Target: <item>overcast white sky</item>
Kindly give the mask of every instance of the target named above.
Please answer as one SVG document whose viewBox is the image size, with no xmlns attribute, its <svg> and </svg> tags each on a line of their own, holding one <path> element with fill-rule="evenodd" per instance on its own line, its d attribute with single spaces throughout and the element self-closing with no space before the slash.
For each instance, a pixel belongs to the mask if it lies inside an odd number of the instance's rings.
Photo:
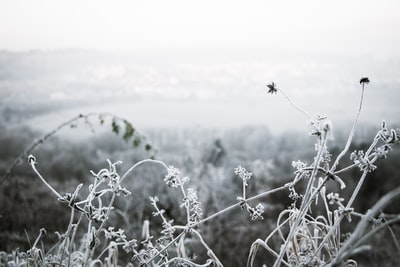
<svg viewBox="0 0 400 267">
<path fill-rule="evenodd" d="M 194 46 L 207 47 L 240 47 L 263 46 L 267 48 L 280 48 L 292 50 L 302 50 L 349 54 L 363 54 L 388 57 L 400 55 L 400 0 L 364 0 L 350 1 L 346 0 L 326 1 L 319 0 L 285 1 L 203 0 L 199 1 L 183 0 L 158 1 L 154 0 L 139 1 L 131 0 L 118 0 L 114 1 L 98 0 L 0 0 L 0 49 L 12 50 L 80 48 L 108 50 L 128 50 L 146 47 L 160 48 L 167 47 L 190 47 Z"/>
</svg>

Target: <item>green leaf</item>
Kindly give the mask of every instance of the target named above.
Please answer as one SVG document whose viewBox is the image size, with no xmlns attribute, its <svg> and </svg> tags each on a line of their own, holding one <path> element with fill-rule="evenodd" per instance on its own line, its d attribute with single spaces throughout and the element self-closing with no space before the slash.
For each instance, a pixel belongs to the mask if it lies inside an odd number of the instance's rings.
<svg viewBox="0 0 400 267">
<path fill-rule="evenodd" d="M 152 147 L 150 144 L 146 144 L 145 146 L 145 150 L 148 151 L 149 151 L 153 148 Z"/>
<path fill-rule="evenodd" d="M 141 138 L 139 137 L 135 137 L 133 141 L 133 145 L 136 149 L 141 143 Z"/>
<path fill-rule="evenodd" d="M 104 117 L 101 115 L 99 115 L 99 120 L 101 125 L 105 124 L 104 123 Z"/>
<path fill-rule="evenodd" d="M 132 124 L 125 120 L 124 119 L 125 127 L 125 132 L 123 136 L 123 138 L 127 143 L 129 140 L 133 135 L 135 131 L 135 130 L 132 125 Z"/>
<path fill-rule="evenodd" d="M 115 118 L 112 120 L 112 126 L 111 124 L 112 128 L 112 131 L 116 134 L 118 135 L 120 131 L 120 127 L 117 122 Z"/>
</svg>

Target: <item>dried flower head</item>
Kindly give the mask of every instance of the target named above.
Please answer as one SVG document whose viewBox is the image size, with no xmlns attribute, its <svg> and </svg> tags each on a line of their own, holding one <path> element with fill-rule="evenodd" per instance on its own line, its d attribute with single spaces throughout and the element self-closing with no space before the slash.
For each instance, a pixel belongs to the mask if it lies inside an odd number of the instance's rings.
<svg viewBox="0 0 400 267">
<path fill-rule="evenodd" d="M 247 209 L 250 215 L 252 221 L 253 220 L 258 220 L 256 219 L 262 220 L 264 219 L 262 215 L 264 212 L 264 206 L 260 203 L 255 206 L 257 207 L 252 207 L 248 206 L 248 209 Z"/>
<path fill-rule="evenodd" d="M 370 172 L 374 171 L 377 167 L 377 166 L 373 164 L 365 154 L 364 151 L 360 150 L 359 151 L 355 150 L 355 151 L 351 153 L 350 158 L 355 164 L 357 164 L 361 171 L 366 171 Z"/>
<path fill-rule="evenodd" d="M 28 163 L 31 165 L 36 163 L 36 159 L 33 155 L 29 155 L 28 158 Z"/>
<path fill-rule="evenodd" d="M 340 206 L 343 206 L 342 202 L 344 201 L 344 198 L 340 197 L 338 193 L 334 193 L 332 192 L 330 193 L 326 196 L 329 201 L 329 204 L 334 205 L 332 204 L 336 204 Z"/>
<path fill-rule="evenodd" d="M 234 171 L 235 175 L 239 176 L 243 181 L 246 186 L 247 186 L 247 181 L 252 177 L 252 173 L 247 171 L 244 167 L 240 166 L 238 166 L 238 167 L 234 169 Z"/>
<path fill-rule="evenodd" d="M 181 171 L 173 166 L 168 166 L 168 172 L 165 176 L 164 181 L 169 187 L 178 187 L 180 183 L 179 178 L 180 172 Z"/>
<path fill-rule="evenodd" d="M 272 83 L 270 84 L 265 85 L 269 88 L 268 93 L 273 94 L 275 93 L 276 95 L 277 91 L 276 84 L 274 82 L 270 82 Z"/>
<path fill-rule="evenodd" d="M 368 84 L 370 81 L 368 77 L 362 77 L 360 80 L 360 84 Z"/>
<path fill-rule="evenodd" d="M 295 161 L 292 161 L 292 167 L 298 170 L 299 171 L 300 171 L 306 167 L 307 167 L 307 164 L 299 160 Z"/>
</svg>

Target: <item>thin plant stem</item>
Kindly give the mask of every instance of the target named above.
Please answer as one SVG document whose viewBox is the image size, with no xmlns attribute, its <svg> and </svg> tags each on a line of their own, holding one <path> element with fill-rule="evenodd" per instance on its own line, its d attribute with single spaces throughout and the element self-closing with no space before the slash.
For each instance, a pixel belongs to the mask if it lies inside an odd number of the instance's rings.
<svg viewBox="0 0 400 267">
<path fill-rule="evenodd" d="M 308 200 L 303 207 L 299 212 L 293 225 L 292 226 L 288 236 L 281 250 L 277 260 L 275 262 L 273 266 L 279 266 L 280 263 L 283 259 L 284 254 L 290 241 L 293 237 L 295 232 L 301 221 L 306 214 L 309 206 L 313 200 L 314 198 L 320 191 L 324 185 L 328 178 L 326 176 L 323 181 L 316 190 L 314 190 L 312 194 L 309 198 Z"/>
<path fill-rule="evenodd" d="M 361 112 L 363 102 L 364 94 L 364 83 L 362 83 L 362 88 L 361 95 L 360 99 L 359 106 L 353 125 L 347 140 L 345 147 L 337 157 L 334 163 L 331 168 L 330 172 L 333 173 L 335 170 L 341 159 L 347 152 L 349 148 L 355 133 L 355 132 L 358 122 Z"/>
<path fill-rule="evenodd" d="M 75 122 L 83 118 L 86 118 L 95 115 L 94 113 L 90 113 L 85 115 L 81 114 L 70 119 L 57 126 L 56 128 L 47 133 L 37 140 L 33 142 L 30 146 L 15 159 L 10 167 L 8 168 L 3 176 L 2 180 L 0 181 L 0 185 L 9 177 L 14 168 L 20 164 L 24 158 L 26 158 L 35 148 L 41 144 L 46 140 L 57 133 L 59 131 L 63 128 L 71 125 Z"/>
<path fill-rule="evenodd" d="M 279 256 L 279 254 L 277 253 L 268 246 L 268 242 L 276 232 L 279 232 L 282 237 L 282 235 L 281 228 L 287 223 L 288 223 L 291 218 L 294 215 L 288 215 L 290 216 L 281 223 L 279 223 L 282 216 L 280 215 L 278 219 L 278 224 L 276 228 L 270 233 L 264 241 L 267 247 L 267 250 L 271 252 L 271 254 L 278 258 Z M 288 264 L 283 258 L 282 261 L 285 265 L 289 265 Z"/>
<path fill-rule="evenodd" d="M 368 172 L 368 170 L 364 170 L 364 171 L 357 185 L 352 194 L 350 199 L 349 200 L 347 206 L 346 204 L 346 208 L 350 208 L 355 200 L 365 180 L 366 176 Z M 371 161 L 371 164 L 376 161 L 377 157 L 376 155 Z"/>
<path fill-rule="evenodd" d="M 71 253 L 70 253 L 73 242 L 71 238 L 67 244 L 65 244 L 64 248 L 62 251 L 62 255 L 60 260 L 60 264 L 62 264 L 63 258 L 65 254 L 65 252 L 68 248 L 68 262 L 67 266 L 70 266 L 70 261 Z M 71 208 L 70 222 L 69 223 L 67 232 L 64 237 L 69 239 L 69 237 L 71 230 L 73 230 L 75 231 L 76 230 L 71 228 L 73 228 L 73 222 L 75 214 L 75 209 L 73 208 Z M 73 233 L 75 232 L 71 232 L 73 237 Z"/>
<path fill-rule="evenodd" d="M 319 148 L 317 156 L 313 167 L 312 174 L 309 180 L 300 209 L 299 213 L 295 221 L 283 246 L 282 247 L 278 257 L 273 266 L 279 266 L 284 256 L 286 250 L 295 233 L 296 230 L 307 211 L 310 203 L 322 187 L 322 186 L 313 192 L 312 189 L 312 184 L 314 183 L 316 174 L 317 174 L 320 162 L 322 157 L 322 153 L 324 152 L 326 139 L 326 132 L 322 137 L 321 144 Z"/>
<path fill-rule="evenodd" d="M 311 189 L 318 171 L 320 167 L 319 166 L 322 158 L 322 154 L 323 154 L 325 149 L 327 137 L 325 133 L 322 138 L 320 147 L 313 167 L 311 176 L 308 183 L 302 203 L 302 206 L 300 207 L 304 207 L 304 203 L 307 202 L 308 198 L 309 197 L 311 193 Z"/>
<path fill-rule="evenodd" d="M 117 194 L 113 193 L 107 209 L 107 213 L 106 213 L 105 217 L 108 218 L 112 207 L 114 203 L 116 196 L 116 195 Z M 96 230 L 96 236 L 102 228 L 103 228 L 106 221 L 107 220 L 103 220 L 99 227 L 98 228 L 97 232 Z"/>
<path fill-rule="evenodd" d="M 353 164 L 343 168 L 334 172 L 335 175 L 345 172 L 359 166 L 359 163 L 353 163 Z M 375 157 L 376 157 L 377 154 L 375 153 L 371 153 L 373 154 L 368 155 L 367 160 L 370 161 Z"/>
<path fill-rule="evenodd" d="M 400 220 L 400 215 L 399 215 L 395 217 L 395 218 L 388 221 L 387 222 L 386 218 L 384 224 L 387 224 L 388 231 L 389 231 L 392 237 L 392 239 L 396 247 L 397 251 L 399 254 L 400 256 L 400 245 L 398 240 L 392 228 L 393 227 L 390 227 L 391 224 Z"/>
<path fill-rule="evenodd" d="M 183 266 L 201 267 L 213 266 L 213 262 L 209 262 L 204 264 L 197 264 L 189 260 L 179 257 L 174 257 L 167 261 L 169 262 L 164 263 L 161 265 L 159 266 L 168 266 L 172 264 L 174 262 L 180 263 L 181 264 L 176 266 L 181 266 L 183 262 L 185 265 Z"/>
<path fill-rule="evenodd" d="M 293 107 L 302 113 L 306 116 L 311 120 L 312 118 L 305 110 L 301 108 L 291 100 L 288 96 L 283 90 L 279 89 L 276 90 L 279 90 L 282 94 L 288 101 Z"/>
<path fill-rule="evenodd" d="M 206 243 L 199 232 L 193 229 L 192 230 L 192 231 L 198 238 L 202 244 L 206 249 L 207 251 L 212 257 L 216 262 L 218 266 L 223 266 L 223 265 L 215 254 L 212 250 Z"/>
<path fill-rule="evenodd" d="M 62 197 L 48 182 L 44 179 L 38 170 L 37 170 L 35 165 L 36 163 L 33 159 L 31 163 L 32 164 L 30 164 L 32 168 L 37 175 L 46 186 L 55 194 L 58 199 L 61 199 Z"/>
<path fill-rule="evenodd" d="M 180 240 L 178 239 L 182 237 L 181 236 L 185 234 L 185 231 L 182 231 L 180 234 L 171 241 L 164 247 L 160 250 L 148 260 L 145 264 L 147 264 L 144 266 L 147 266 L 149 264 L 157 257 L 172 245 L 178 240 Z"/>
<path fill-rule="evenodd" d="M 128 175 L 137 167 L 145 163 L 151 162 L 152 163 L 160 164 L 161 165 L 167 170 L 168 170 L 168 167 L 163 161 L 151 159 L 144 159 L 146 160 L 142 160 L 136 163 L 126 171 L 124 175 L 121 177 L 120 182 L 122 182 L 127 176 Z"/>
<path fill-rule="evenodd" d="M 72 249 L 72 247 L 74 243 L 74 241 L 77 231 L 79 224 L 80 224 L 83 217 L 83 213 L 81 213 L 79 218 L 77 222 L 75 227 L 73 229 L 72 234 L 70 240 L 70 252 Z M 69 253 L 68 267 L 70 265 L 70 261 L 71 253 Z"/>
<path fill-rule="evenodd" d="M 126 119 L 116 116 L 110 113 L 96 113 L 93 112 L 85 114 L 80 114 L 62 123 L 32 143 L 20 154 L 15 158 L 13 162 L 3 175 L 0 181 L 1 186 L 5 180 L 9 178 L 13 170 L 37 147 L 45 142 L 49 138 L 64 128 L 72 125 L 76 122 L 82 120 L 88 121 L 88 118 L 93 117 L 110 117 L 120 121 L 128 122 Z"/>
<path fill-rule="evenodd" d="M 241 202 L 238 202 L 221 210 L 201 220 L 193 225 L 193 227 L 201 224 L 212 219 L 229 211 L 241 205 Z M 286 186 L 283 186 L 276 188 L 259 194 L 250 198 L 246 199 L 246 202 L 249 202 L 266 196 L 271 194 L 282 190 L 287 188 Z"/>
<path fill-rule="evenodd" d="M 374 216 L 392 201 L 396 197 L 400 196 L 400 187 L 398 187 L 391 191 L 382 197 L 367 213 L 358 224 L 356 228 L 350 237 L 340 249 L 336 257 L 333 261 L 330 266 L 337 266 L 346 256 L 348 251 L 351 247 L 355 248 L 354 244 L 360 244 L 360 241 L 370 219 Z"/>
<path fill-rule="evenodd" d="M 322 249 L 324 245 L 333 233 L 334 233 L 345 216 L 345 215 L 346 214 L 342 213 L 339 218 L 335 221 L 333 225 L 329 230 L 327 234 L 326 234 L 319 247 L 315 250 L 314 255 L 314 256 Z M 363 183 L 368 172 L 369 171 L 365 170 L 362 175 L 350 199 L 345 208 L 345 210 L 348 210 L 352 205 L 352 204 L 356 197 L 358 193 L 360 188 Z"/>
<path fill-rule="evenodd" d="M 187 224 L 188 226 L 190 223 L 190 204 L 188 200 L 187 205 L 185 205 L 186 216 Z M 179 178 L 179 185 L 181 192 L 183 196 L 183 199 L 186 199 L 186 194 L 185 189 L 183 185 L 183 181 Z"/>
</svg>

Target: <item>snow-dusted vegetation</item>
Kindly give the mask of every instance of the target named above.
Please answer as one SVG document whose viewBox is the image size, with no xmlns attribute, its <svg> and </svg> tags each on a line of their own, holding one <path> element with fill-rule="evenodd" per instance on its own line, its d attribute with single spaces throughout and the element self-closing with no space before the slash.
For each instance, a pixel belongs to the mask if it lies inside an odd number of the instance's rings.
<svg viewBox="0 0 400 267">
<path fill-rule="evenodd" d="M 147 137 L 137 131 L 129 121 L 109 114 L 84 114 L 70 119 L 32 143 L 36 133 L 20 128 L 20 136 L 2 135 L 3 158 L 15 158 L 2 161 L 2 167 L 0 223 L 2 230 L 0 260 L 1 266 L 257 266 L 356 266 L 376 262 L 391 267 L 400 251 L 398 240 L 399 209 L 395 207 L 400 194 L 396 161 L 400 157 L 395 147 L 399 142 L 399 131 L 384 121 L 364 135 L 357 135 L 358 120 L 363 106 L 364 93 L 368 94 L 369 79 L 365 77 L 360 80 L 360 100 L 353 124 L 346 135 L 335 132 L 334 125 L 326 116 L 311 116 L 291 100 L 288 95 L 273 82 L 267 85 L 266 91 L 273 97 L 284 97 L 301 113 L 309 120 L 310 138 L 297 134 L 285 134 L 280 137 L 271 135 L 267 129 L 255 128 L 232 130 L 217 138 L 207 131 L 171 132 L 149 132 Z M 105 134 L 79 144 L 77 149 L 62 143 L 56 134 L 64 127 L 80 127 L 83 123 L 94 130 L 99 125 L 110 124 L 113 135 Z M 24 229 L 27 237 L 18 237 L 15 229 Z"/>
</svg>

